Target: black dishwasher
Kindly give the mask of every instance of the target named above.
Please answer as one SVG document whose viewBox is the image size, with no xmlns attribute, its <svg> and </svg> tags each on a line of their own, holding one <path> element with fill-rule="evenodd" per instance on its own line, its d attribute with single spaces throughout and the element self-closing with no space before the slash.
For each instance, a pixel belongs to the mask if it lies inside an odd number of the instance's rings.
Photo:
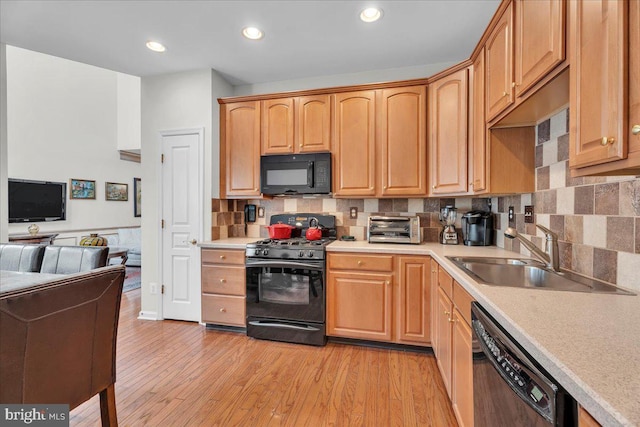
<svg viewBox="0 0 640 427">
<path fill-rule="evenodd" d="M 473 368 L 474 422 L 475 427 L 512 427 L 516 426 L 537 427 L 557 426 L 555 427 L 577 426 L 577 405 L 575 400 L 523 349 L 514 341 L 480 305 L 474 302 L 472 306 L 472 324 L 474 343 Z"/>
</svg>

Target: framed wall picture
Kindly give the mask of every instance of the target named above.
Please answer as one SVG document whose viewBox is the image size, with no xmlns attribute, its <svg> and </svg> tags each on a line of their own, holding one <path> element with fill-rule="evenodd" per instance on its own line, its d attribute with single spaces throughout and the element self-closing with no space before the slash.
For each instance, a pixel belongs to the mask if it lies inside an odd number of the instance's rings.
<svg viewBox="0 0 640 427">
<path fill-rule="evenodd" d="M 141 178 L 134 178 L 134 217 L 141 217 Z"/>
<path fill-rule="evenodd" d="M 119 183 L 105 182 L 105 199 L 108 201 L 128 201 L 128 184 L 123 183 Z"/>
<path fill-rule="evenodd" d="M 96 194 L 95 181 L 93 180 L 75 179 L 71 178 L 70 181 L 70 199 L 96 199 Z"/>
</svg>

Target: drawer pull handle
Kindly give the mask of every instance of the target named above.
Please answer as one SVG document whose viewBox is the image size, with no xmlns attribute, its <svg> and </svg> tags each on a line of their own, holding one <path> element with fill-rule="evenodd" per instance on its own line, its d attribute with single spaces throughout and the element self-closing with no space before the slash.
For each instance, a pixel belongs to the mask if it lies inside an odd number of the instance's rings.
<svg viewBox="0 0 640 427">
<path fill-rule="evenodd" d="M 358 266 L 360 266 L 364 263 L 360 260 L 358 260 L 357 263 Z"/>
<path fill-rule="evenodd" d="M 640 125 L 634 125 L 632 128 L 632 134 L 635 135 L 640 135 Z"/>
<path fill-rule="evenodd" d="M 222 260 L 226 259 L 226 256 L 225 255 L 221 255 L 218 257 Z"/>
<path fill-rule="evenodd" d="M 454 323 L 458 321 L 456 319 L 452 319 L 450 318 L 448 319 L 450 323 Z"/>
<path fill-rule="evenodd" d="M 502 93 L 503 97 L 509 96 L 507 95 L 509 94 L 505 91 L 503 91 L 503 95 Z"/>
<path fill-rule="evenodd" d="M 608 146 L 606 145 L 612 144 L 615 142 L 615 138 L 611 137 L 603 137 L 601 141 L 601 145 L 604 146 Z"/>
<path fill-rule="evenodd" d="M 444 315 L 448 317 L 451 313 L 448 311 L 444 311 Z"/>
<path fill-rule="evenodd" d="M 220 308 L 219 312 L 220 311 L 222 313 L 226 313 L 227 309 L 226 311 L 226 308 Z"/>
<path fill-rule="evenodd" d="M 388 285 L 386 286 L 390 285 L 390 281 L 385 281 L 385 285 Z"/>
<path fill-rule="evenodd" d="M 226 283 L 226 279 L 222 278 L 224 279 L 220 279 L 220 283 Z"/>
</svg>

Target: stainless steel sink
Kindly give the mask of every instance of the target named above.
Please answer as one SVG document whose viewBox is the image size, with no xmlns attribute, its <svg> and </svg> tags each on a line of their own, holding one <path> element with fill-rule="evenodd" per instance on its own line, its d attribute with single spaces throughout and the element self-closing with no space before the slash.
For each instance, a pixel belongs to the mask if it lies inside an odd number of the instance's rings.
<svg viewBox="0 0 640 427">
<path fill-rule="evenodd" d="M 624 295 L 636 295 L 626 290 L 595 279 L 590 278 L 566 271 L 555 272 L 536 260 L 488 257 L 457 257 L 447 256 L 467 274 L 479 282 L 488 285 L 514 287 L 582 292 L 609 293 Z"/>
</svg>

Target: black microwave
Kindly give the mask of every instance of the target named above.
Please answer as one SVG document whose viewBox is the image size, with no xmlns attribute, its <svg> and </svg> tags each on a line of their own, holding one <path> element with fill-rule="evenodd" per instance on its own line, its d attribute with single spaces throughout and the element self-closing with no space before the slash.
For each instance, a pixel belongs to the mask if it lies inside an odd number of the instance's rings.
<svg viewBox="0 0 640 427">
<path fill-rule="evenodd" d="M 261 192 L 267 195 L 325 194 L 329 194 L 331 190 L 331 153 L 313 153 L 309 154 L 275 155 L 261 156 L 260 166 Z"/>
</svg>

